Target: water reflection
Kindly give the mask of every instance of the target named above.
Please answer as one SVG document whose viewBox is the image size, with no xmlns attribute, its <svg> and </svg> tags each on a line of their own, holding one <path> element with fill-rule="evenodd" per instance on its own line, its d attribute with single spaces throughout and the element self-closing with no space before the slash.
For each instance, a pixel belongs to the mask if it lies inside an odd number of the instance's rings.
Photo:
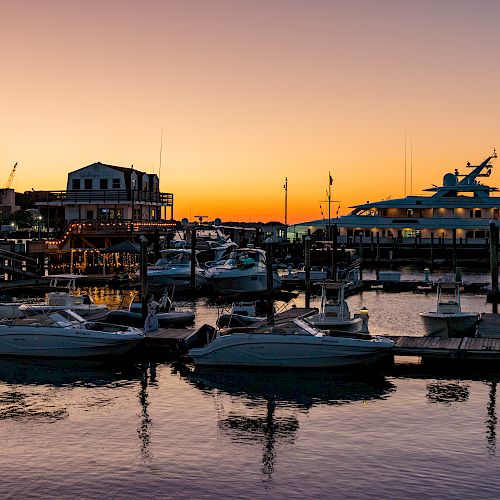
<svg viewBox="0 0 500 500">
<path fill-rule="evenodd" d="M 395 386 L 382 377 L 369 380 L 340 379 L 330 372 L 324 373 L 262 372 L 235 370 L 196 370 L 188 375 L 190 381 L 203 391 L 215 397 L 218 416 L 218 428 L 232 440 L 241 444 L 258 445 L 262 447 L 262 473 L 266 481 L 271 481 L 275 467 L 277 451 L 280 447 L 294 445 L 299 427 L 298 411 L 307 411 L 315 405 L 342 405 L 354 402 L 386 398 L 395 390 Z M 230 395 L 234 403 L 229 411 L 220 400 L 220 395 Z"/>
<path fill-rule="evenodd" d="M 151 437 L 150 430 L 152 423 L 148 410 L 149 405 L 148 396 L 148 389 L 149 385 L 157 386 L 156 371 L 156 364 L 152 362 L 150 363 L 144 363 L 141 367 L 141 385 L 139 393 L 139 400 L 141 411 L 137 430 L 140 442 L 140 452 L 144 461 L 151 462 L 153 458 L 151 447 Z"/>
<path fill-rule="evenodd" d="M 497 381 L 491 381 L 490 386 L 489 399 L 487 407 L 486 432 L 487 448 L 490 456 L 494 456 L 496 452 L 496 426 L 497 422 L 496 409 L 496 397 Z"/>
<path fill-rule="evenodd" d="M 134 366 L 111 366 L 99 362 L 78 360 L 23 359 L 19 358 L 14 359 L 0 358 L 0 419 L 12 419 L 16 420 L 31 419 L 49 423 L 68 418 L 69 414 L 67 397 L 60 397 L 60 391 L 55 391 L 54 388 L 70 389 L 80 387 L 119 387 L 129 384 L 140 377 L 140 372 Z M 112 393 L 107 393 L 105 398 L 100 397 L 97 401 L 85 401 L 86 406 L 94 404 L 101 406 L 109 404 L 113 399 Z"/>
<path fill-rule="evenodd" d="M 437 403 L 449 404 L 463 402 L 467 401 L 469 397 L 469 386 L 463 382 L 447 381 L 437 381 L 427 384 L 427 397 L 430 402 Z"/>
</svg>

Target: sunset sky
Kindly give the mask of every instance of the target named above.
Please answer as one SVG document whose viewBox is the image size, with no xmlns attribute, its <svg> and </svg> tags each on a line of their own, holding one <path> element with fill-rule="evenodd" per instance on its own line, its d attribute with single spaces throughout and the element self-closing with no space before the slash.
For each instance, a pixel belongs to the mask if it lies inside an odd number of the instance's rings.
<svg viewBox="0 0 500 500">
<path fill-rule="evenodd" d="M 405 134 L 406 130 L 409 195 L 410 146 L 412 142 L 413 194 L 440 182 L 445 172 L 483 160 L 500 141 L 500 0 L 136 0 L 28 0 L 17 2 L 0 0 L 0 187 L 4 185 L 14 162 L 19 162 L 14 184 L 17 191 L 32 189 L 65 189 L 67 172 L 98 161 L 158 173 L 162 130 L 161 190 L 174 193 L 176 219 L 202 214 L 212 219 L 251 221 L 284 220 L 284 180 L 288 177 L 288 224 L 321 218 L 320 204 L 326 197 L 329 170 L 334 178 L 332 198 L 340 201 L 340 213 L 346 213 L 351 204 L 404 195 Z M 499 162 L 488 182 L 500 187 Z"/>
</svg>

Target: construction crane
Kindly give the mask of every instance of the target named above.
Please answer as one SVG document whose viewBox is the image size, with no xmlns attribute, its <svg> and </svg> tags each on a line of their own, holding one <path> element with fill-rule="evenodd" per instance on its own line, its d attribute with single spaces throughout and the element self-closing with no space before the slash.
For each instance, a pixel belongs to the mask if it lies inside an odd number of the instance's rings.
<svg viewBox="0 0 500 500">
<path fill-rule="evenodd" d="M 6 186 L 7 190 L 9 187 L 10 189 L 13 182 L 14 177 L 16 169 L 18 163 L 16 162 L 13 167 L 8 179 Z"/>
</svg>

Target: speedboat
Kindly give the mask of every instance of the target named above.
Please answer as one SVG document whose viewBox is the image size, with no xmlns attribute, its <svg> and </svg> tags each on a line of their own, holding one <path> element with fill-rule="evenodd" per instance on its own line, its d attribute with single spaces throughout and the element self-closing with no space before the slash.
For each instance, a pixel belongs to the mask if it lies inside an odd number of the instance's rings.
<svg viewBox="0 0 500 500">
<path fill-rule="evenodd" d="M 360 331 L 362 326 L 363 320 L 360 315 L 352 316 L 345 298 L 345 291 L 348 284 L 343 282 L 332 282 L 324 281 L 320 283 L 322 292 L 320 308 L 319 313 L 308 317 L 304 320 L 314 327 L 324 329 L 329 329 L 346 333 L 356 333 Z M 328 297 L 329 292 L 334 294 L 333 298 Z"/>
<path fill-rule="evenodd" d="M 161 257 L 154 266 L 148 266 L 147 273 L 148 283 L 153 284 L 184 286 L 188 286 L 191 282 L 191 249 L 165 249 L 160 251 Z M 195 255 L 195 276 L 196 284 L 200 285 L 204 283 L 203 270 L 200 266 Z"/>
<path fill-rule="evenodd" d="M 7 322 L 0 322 L 0 355 L 8 356 L 74 358 L 116 355 L 125 353 L 134 347 L 144 338 L 144 334 L 138 329 L 87 321 L 73 311 L 67 309 L 46 313 L 42 311 L 26 310 L 24 316 Z"/>
<path fill-rule="evenodd" d="M 443 337 L 447 338 L 458 337 L 475 336 L 479 318 L 479 314 L 474 312 L 464 312 L 461 310 L 460 293 L 460 283 L 455 281 L 445 282 L 437 282 L 437 306 L 435 311 L 425 312 L 420 313 L 420 315 L 426 335 L 436 337 Z"/>
<path fill-rule="evenodd" d="M 159 303 L 155 303 L 155 315 L 159 326 L 165 328 L 184 327 L 194 323 L 195 314 L 192 310 L 177 309 L 172 302 L 168 295 L 164 294 Z M 142 312 L 142 302 L 138 300 L 133 300 L 129 305 L 128 310 L 118 309 L 109 312 L 103 321 L 124 325 L 137 326 L 139 327 L 144 326 L 144 322 Z"/>
<path fill-rule="evenodd" d="M 218 292 L 229 293 L 252 292 L 261 292 L 267 290 L 267 279 L 266 252 L 260 249 L 252 248 L 239 248 L 233 250 L 226 261 L 217 263 L 207 268 L 205 272 L 205 278 L 209 287 Z M 281 286 L 281 279 L 275 271 L 273 271 L 273 288 L 278 290 Z"/>
<path fill-rule="evenodd" d="M 382 359 L 393 350 L 394 344 L 390 339 L 379 337 L 344 337 L 332 335 L 327 331 L 316 329 L 299 318 L 279 324 L 267 325 L 247 331 L 230 331 L 225 335 L 223 330 L 216 332 L 213 340 L 203 347 L 189 350 L 189 354 L 195 365 L 206 366 L 233 366 L 299 368 L 322 368 L 345 367 L 372 364 Z"/>
<path fill-rule="evenodd" d="M 257 307 L 256 302 L 236 302 L 232 304 L 229 313 L 222 313 L 218 318 L 216 323 L 218 328 L 231 327 L 236 327 L 256 325 L 267 321 L 266 316 L 257 316 Z"/>
<path fill-rule="evenodd" d="M 89 319 L 100 319 L 104 317 L 108 311 L 108 307 L 103 304 L 95 304 L 89 294 L 80 295 L 76 295 L 72 292 L 49 292 L 47 302 L 35 303 L 28 303 L 18 306 L 21 312 L 28 309 L 33 311 L 48 312 L 59 311 L 68 309 L 72 310 L 82 317 Z"/>
</svg>

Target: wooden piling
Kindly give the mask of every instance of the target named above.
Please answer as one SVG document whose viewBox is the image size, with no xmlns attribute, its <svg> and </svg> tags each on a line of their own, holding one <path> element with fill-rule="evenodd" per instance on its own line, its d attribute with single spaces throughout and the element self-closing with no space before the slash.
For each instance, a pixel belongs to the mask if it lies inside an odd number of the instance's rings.
<svg viewBox="0 0 500 500">
<path fill-rule="evenodd" d="M 271 237 L 267 237 L 265 241 L 266 251 L 266 267 L 267 287 L 267 291 L 269 296 L 266 302 L 266 314 L 268 323 L 272 323 L 273 321 L 274 306 L 272 298 L 272 293 L 274 288 L 273 271 L 273 241 Z"/>
<path fill-rule="evenodd" d="M 379 279 L 380 263 L 380 234 L 378 230 L 376 233 L 376 277 L 377 281 Z"/>
<path fill-rule="evenodd" d="M 141 290 L 142 314 L 142 321 L 145 322 L 147 315 L 147 297 L 148 293 L 147 260 L 147 246 L 148 240 L 144 235 L 140 235 L 140 262 Z"/>
<path fill-rule="evenodd" d="M 490 235 L 489 239 L 490 243 L 490 258 L 491 280 L 492 307 L 493 313 L 497 314 L 498 310 L 498 240 L 499 238 L 498 227 L 494 221 L 490 221 L 489 227 L 490 229 Z"/>
<path fill-rule="evenodd" d="M 191 287 L 194 289 L 196 285 L 196 254 L 197 234 L 196 226 L 192 228 L 191 239 L 191 277 L 190 275 Z"/>
<path fill-rule="evenodd" d="M 452 231 L 452 271 L 455 272 L 457 266 L 456 247 L 456 228 L 453 228 Z"/>
<path fill-rule="evenodd" d="M 311 238 L 309 234 L 304 238 L 305 248 L 304 263 L 305 263 L 304 267 L 305 273 L 305 307 L 308 308 L 310 307 L 310 294 L 311 290 L 310 273 L 311 267 L 310 260 Z"/>
</svg>

